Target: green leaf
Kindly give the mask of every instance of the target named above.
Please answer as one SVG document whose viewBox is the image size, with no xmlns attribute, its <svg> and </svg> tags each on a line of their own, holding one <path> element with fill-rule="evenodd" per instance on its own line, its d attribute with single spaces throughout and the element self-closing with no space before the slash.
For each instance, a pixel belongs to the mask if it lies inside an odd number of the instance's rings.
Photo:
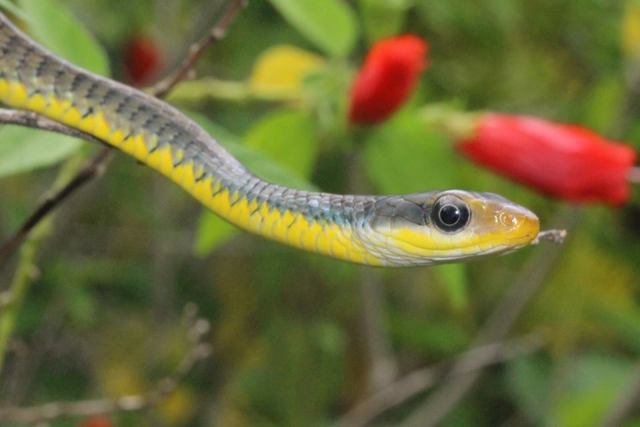
<svg viewBox="0 0 640 427">
<path fill-rule="evenodd" d="M 81 144 L 77 139 L 58 134 L 41 131 L 18 126 L 8 126 L 0 129 L 0 177 L 7 176 L 49 166 L 63 160 L 75 152 Z"/>
<path fill-rule="evenodd" d="M 617 76 L 614 78 L 610 77 L 601 79 L 590 89 L 590 93 L 585 96 L 583 102 L 583 115 L 581 123 L 597 131 L 605 132 L 610 125 L 616 120 L 615 117 L 618 113 L 618 106 L 622 104 L 624 95 L 624 81 Z"/>
<path fill-rule="evenodd" d="M 636 352 L 640 352 L 640 310 L 634 306 L 630 307 L 623 307 L 601 304 L 594 304 L 593 311 L 597 319 L 602 325 L 610 328 L 617 336 L 620 340 Z"/>
<path fill-rule="evenodd" d="M 188 112 L 189 116 L 199 124 L 222 145 L 235 157 L 254 174 L 270 182 L 306 190 L 315 190 L 316 188 L 306 180 L 286 169 L 284 165 L 288 164 L 287 157 L 274 160 L 267 149 L 263 150 L 242 144 L 240 138 L 218 125 L 212 122 L 206 117 L 198 113 Z"/>
<path fill-rule="evenodd" d="M 343 0 L 270 0 L 274 7 L 284 16 L 286 20 L 311 42 L 332 56 L 345 56 L 350 53 L 356 41 L 358 29 L 356 20 L 352 11 Z"/>
<path fill-rule="evenodd" d="M 301 177 L 286 169 L 284 165 L 288 164 L 287 160 L 280 160 L 281 165 L 270 158 L 280 147 L 276 144 L 264 142 L 258 137 L 254 143 L 260 148 L 241 144 L 239 138 L 220 126 L 212 122 L 204 116 L 196 113 L 188 113 L 197 122 L 235 157 L 256 175 L 268 181 L 301 189 L 314 190 L 313 186 Z M 199 256 L 205 256 L 224 243 L 232 238 L 240 230 L 212 213 L 204 211 L 200 219 L 194 247 L 194 252 Z M 310 167 L 304 167 L 310 172 Z M 310 151 L 306 150 L 307 156 Z"/>
<path fill-rule="evenodd" d="M 4 8 L 8 12 L 18 17 L 23 20 L 28 20 L 29 18 L 24 12 L 22 9 L 17 6 L 10 0 L 0 0 L 0 7 Z"/>
<path fill-rule="evenodd" d="M 373 43 L 381 38 L 395 35 L 401 30 L 404 24 L 407 13 L 415 0 L 359 0 L 359 6 L 362 18 L 364 31 L 369 42 Z"/>
<path fill-rule="evenodd" d="M 28 22 L 31 34 L 44 45 L 58 55 L 71 62 L 101 75 L 109 75 L 109 69 L 107 55 L 97 41 L 61 2 L 57 0 L 20 0 L 20 6 L 28 17 Z"/>
<path fill-rule="evenodd" d="M 367 172 L 371 180 L 377 189 L 385 193 L 403 193 L 444 189 L 453 187 L 455 183 L 455 177 L 452 165 L 458 162 L 448 143 L 444 137 L 429 130 L 419 118 L 410 112 L 406 112 L 399 115 L 382 127 L 376 129 L 366 143 L 364 158 Z"/>
<path fill-rule="evenodd" d="M 306 113 L 296 110 L 284 110 L 269 115 L 254 126 L 245 137 L 246 145 L 257 149 L 283 168 L 298 177 L 307 178 L 311 173 L 317 156 L 318 146 L 313 124 Z"/>
<path fill-rule="evenodd" d="M 567 377 L 566 388 L 563 392 L 555 401 L 555 418 L 551 424 L 569 427 L 576 427 L 593 425 L 593 420 L 601 420 L 633 379 L 633 366 L 631 361 L 612 355 L 587 353 L 572 362 L 570 371 L 565 374 Z"/>
</svg>

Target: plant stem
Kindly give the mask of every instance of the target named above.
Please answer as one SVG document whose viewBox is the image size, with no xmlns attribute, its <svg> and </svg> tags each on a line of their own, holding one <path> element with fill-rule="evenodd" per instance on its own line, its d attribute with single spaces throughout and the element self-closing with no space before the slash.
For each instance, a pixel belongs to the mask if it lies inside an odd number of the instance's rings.
<svg viewBox="0 0 640 427">
<path fill-rule="evenodd" d="M 15 327 L 17 315 L 22 304 L 30 284 L 35 275 L 36 269 L 34 262 L 37 252 L 38 243 L 45 235 L 51 221 L 47 221 L 41 222 L 21 248 L 19 262 L 9 289 L 6 293 L 6 298 L 0 312 L 0 373 L 2 371 L 9 340 Z"/>
<path fill-rule="evenodd" d="M 192 102 L 203 101 L 207 99 L 214 99 L 239 102 L 255 101 L 276 102 L 300 100 L 302 96 L 296 91 L 276 89 L 271 90 L 255 87 L 245 82 L 219 80 L 214 78 L 203 78 L 197 80 L 187 81 L 183 82 L 173 90 L 169 96 L 169 101 L 183 101 Z"/>
<path fill-rule="evenodd" d="M 35 262 L 40 242 L 45 239 L 52 229 L 53 216 L 49 216 L 38 223 L 24 243 L 20 251 L 18 264 L 9 288 L 2 299 L 3 303 L 0 307 L 0 374 L 5 362 L 9 341 L 15 327 L 17 316 L 30 286 L 36 275 L 37 269 Z M 80 168 L 85 157 L 84 153 L 79 153 L 71 158 L 64 164 L 49 192 L 54 192 L 63 186 Z"/>
</svg>

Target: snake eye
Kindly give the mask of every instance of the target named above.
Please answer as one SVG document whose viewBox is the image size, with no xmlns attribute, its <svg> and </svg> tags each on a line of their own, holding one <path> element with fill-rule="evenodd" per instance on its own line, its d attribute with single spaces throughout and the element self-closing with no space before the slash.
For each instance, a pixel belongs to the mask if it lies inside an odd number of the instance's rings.
<svg viewBox="0 0 640 427">
<path fill-rule="evenodd" d="M 438 200 L 435 204 L 432 211 L 431 216 L 432 221 L 436 226 L 439 229 L 446 232 L 454 232 L 463 228 L 469 221 L 470 215 L 470 211 L 466 203 L 457 198 L 449 196 L 445 196 Z"/>
</svg>

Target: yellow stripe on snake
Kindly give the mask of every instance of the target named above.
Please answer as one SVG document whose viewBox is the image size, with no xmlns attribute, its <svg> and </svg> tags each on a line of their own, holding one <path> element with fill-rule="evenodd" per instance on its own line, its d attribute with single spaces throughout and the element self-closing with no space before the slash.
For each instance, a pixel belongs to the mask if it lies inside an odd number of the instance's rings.
<svg viewBox="0 0 640 427">
<path fill-rule="evenodd" d="M 532 212 L 497 195 L 453 190 L 400 195 L 376 196 L 342 195 L 303 191 L 269 183 L 252 174 L 200 127 L 173 107 L 140 91 L 73 66 L 37 45 L 13 26 L 4 15 L 0 15 L 0 101 L 14 108 L 32 111 L 96 137 L 126 153 L 169 178 L 222 218 L 250 232 L 302 249 L 357 263 L 381 266 L 411 266 L 454 261 L 510 250 L 530 244 L 539 234 L 539 221 Z"/>
</svg>

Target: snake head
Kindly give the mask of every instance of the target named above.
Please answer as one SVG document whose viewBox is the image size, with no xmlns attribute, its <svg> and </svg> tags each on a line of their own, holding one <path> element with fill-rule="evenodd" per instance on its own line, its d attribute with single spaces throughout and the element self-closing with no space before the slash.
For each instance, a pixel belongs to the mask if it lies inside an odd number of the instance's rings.
<svg viewBox="0 0 640 427">
<path fill-rule="evenodd" d="M 449 191 L 420 193 L 403 196 L 393 196 L 379 199 L 373 209 L 368 223 L 370 232 L 359 236 L 368 250 L 380 257 L 385 265 L 420 265 L 454 261 L 475 256 L 509 251 L 532 243 L 539 233 L 539 221 L 536 215 L 527 209 L 497 195 L 490 193 L 477 193 L 455 190 Z"/>
</svg>

